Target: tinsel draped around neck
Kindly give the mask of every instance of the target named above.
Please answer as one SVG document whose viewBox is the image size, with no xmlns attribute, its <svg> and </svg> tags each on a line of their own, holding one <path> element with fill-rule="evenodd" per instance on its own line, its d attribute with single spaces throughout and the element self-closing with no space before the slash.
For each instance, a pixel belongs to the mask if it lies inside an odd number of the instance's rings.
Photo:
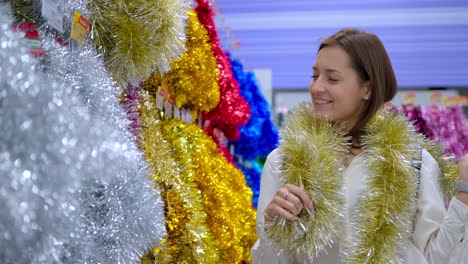
<svg viewBox="0 0 468 264">
<path fill-rule="evenodd" d="M 417 184 L 418 170 L 413 167 L 413 162 L 420 160 L 420 147 L 428 147 L 433 145 L 415 132 L 413 127 L 405 117 L 389 111 L 380 110 L 371 120 L 365 128 L 362 144 L 364 162 L 369 169 L 371 177 L 367 180 L 361 201 L 355 211 L 355 218 L 351 224 L 355 227 L 355 234 L 351 240 L 346 242 L 342 252 L 346 263 L 400 263 L 399 252 L 405 248 L 405 242 L 411 236 L 412 221 L 415 211 L 415 195 Z M 291 222 L 281 218 L 266 225 L 266 235 L 274 247 L 278 247 L 294 258 L 303 259 L 314 259 L 329 246 L 338 239 L 343 231 L 345 204 L 343 194 L 343 160 L 348 150 L 344 130 L 317 116 L 308 102 L 299 106 L 295 109 L 282 130 L 279 151 L 282 161 L 281 172 L 281 182 L 302 186 L 312 199 L 315 207 L 311 214 L 304 210 L 299 214 L 299 221 Z M 453 180 L 455 171 L 451 165 L 444 164 L 442 174 Z M 444 168 L 452 168 L 449 173 Z"/>
</svg>

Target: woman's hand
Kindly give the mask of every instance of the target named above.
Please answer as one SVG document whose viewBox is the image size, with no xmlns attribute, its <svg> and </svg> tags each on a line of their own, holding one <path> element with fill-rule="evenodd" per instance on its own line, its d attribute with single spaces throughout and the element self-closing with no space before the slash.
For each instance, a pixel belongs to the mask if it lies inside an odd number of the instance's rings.
<svg viewBox="0 0 468 264">
<path fill-rule="evenodd" d="M 468 182 L 468 154 L 465 154 L 461 159 L 459 163 L 460 169 L 459 176 L 459 180 L 463 181 Z M 455 196 L 458 200 L 462 201 L 464 204 L 468 206 L 468 192 L 457 192 Z"/>
<path fill-rule="evenodd" d="M 297 216 L 304 206 L 311 211 L 313 208 L 312 202 L 304 190 L 297 186 L 289 184 L 287 184 L 280 188 L 277 192 L 275 196 L 270 203 L 265 209 L 263 213 L 265 217 L 265 221 L 271 221 L 275 219 L 279 216 L 282 216 L 287 219 L 291 221 L 295 221 L 299 218 Z"/>
</svg>

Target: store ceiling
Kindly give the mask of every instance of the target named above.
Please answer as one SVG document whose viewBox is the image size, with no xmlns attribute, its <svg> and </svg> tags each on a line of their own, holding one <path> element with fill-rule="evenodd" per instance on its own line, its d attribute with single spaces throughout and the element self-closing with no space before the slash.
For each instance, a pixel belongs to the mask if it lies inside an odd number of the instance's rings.
<svg viewBox="0 0 468 264">
<path fill-rule="evenodd" d="M 400 87 L 468 87 L 468 0 L 397 0 L 393 1 L 387 0 L 364 1 L 360 0 L 290 0 L 286 1 L 270 0 L 216 0 L 216 7 L 221 10 L 217 21 L 220 29 L 231 29 L 230 35 L 240 42 L 240 47 L 232 50 L 233 55 L 240 59 L 250 68 L 268 68 L 273 70 L 273 89 L 304 88 L 310 83 L 311 69 L 320 40 L 344 27 L 356 27 L 376 33 L 383 41 L 391 57 Z M 222 36 L 224 44 L 233 40 L 226 36 Z"/>
</svg>

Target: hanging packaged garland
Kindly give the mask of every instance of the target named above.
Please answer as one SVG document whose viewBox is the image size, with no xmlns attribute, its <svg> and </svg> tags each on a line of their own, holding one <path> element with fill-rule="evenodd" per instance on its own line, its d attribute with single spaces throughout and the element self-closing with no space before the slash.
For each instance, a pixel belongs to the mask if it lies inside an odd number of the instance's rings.
<svg viewBox="0 0 468 264">
<path fill-rule="evenodd" d="M 192 171 L 196 183 L 201 192 L 203 202 L 207 215 L 207 223 L 212 235 L 216 237 L 215 244 L 220 251 L 221 263 L 238 263 L 243 260 L 250 261 L 250 249 L 256 240 L 255 229 L 255 212 L 251 205 L 252 192 L 248 187 L 242 173 L 231 164 L 219 153 L 213 140 L 202 130 L 196 125 L 188 124 L 176 119 L 168 120 L 163 130 L 169 142 L 173 142 L 174 153 L 179 161 L 183 164 L 193 164 Z"/>
<path fill-rule="evenodd" d="M 243 66 L 240 61 L 231 59 L 231 63 L 234 75 L 240 86 L 242 96 L 245 98 L 251 107 L 251 116 L 247 124 L 240 128 L 240 138 L 236 141 L 232 142 L 235 147 L 235 154 L 241 156 L 243 160 L 253 160 L 259 157 L 266 157 L 277 145 L 279 140 L 278 131 L 274 126 L 270 118 L 270 112 L 268 103 L 262 95 L 255 78 L 255 75 L 251 72 L 244 72 Z"/>
<path fill-rule="evenodd" d="M 218 81 L 221 97 L 220 101 L 216 108 L 207 113 L 203 113 L 203 120 L 210 120 L 204 124 L 206 131 L 212 131 L 211 127 L 215 127 L 221 130 L 229 140 L 234 140 L 238 138 L 239 134 L 238 128 L 246 124 L 250 116 L 250 107 L 244 98 L 240 95 L 239 86 L 236 80 L 234 79 L 229 60 L 226 54 L 221 48 L 213 17 L 214 13 L 212 8 L 208 0 L 197 0 L 198 5 L 196 9 L 197 14 L 200 21 L 208 31 L 214 55 L 217 61 L 217 66 L 220 73 Z"/>
<path fill-rule="evenodd" d="M 217 83 L 219 72 L 216 67 L 216 63 L 211 46 L 208 42 L 209 40 L 207 30 L 200 23 L 194 11 L 188 12 L 187 29 L 187 38 L 186 45 L 187 49 L 180 58 L 171 63 L 171 70 L 167 73 L 162 75 L 158 72 L 153 73 L 146 82 L 145 89 L 157 92 L 163 81 L 166 82 L 169 94 L 174 100 L 174 104 L 180 108 L 188 108 L 195 112 L 200 111 L 209 111 L 215 107 L 219 102 L 220 96 L 218 83 Z"/>
<path fill-rule="evenodd" d="M 156 246 L 152 253 L 157 263 L 180 263 L 184 261 L 188 263 L 219 263 L 219 253 L 209 232 L 206 222 L 207 218 L 199 189 L 194 180 L 192 165 L 189 160 L 181 160 L 174 156 L 171 142 L 167 141 L 163 132 L 163 127 L 167 125 L 165 121 L 158 119 L 155 99 L 146 92 L 141 90 L 142 100 L 139 109 L 141 121 L 141 139 L 140 144 L 153 171 L 156 188 L 161 188 L 166 211 L 166 221 L 167 235 L 161 244 Z"/>
</svg>

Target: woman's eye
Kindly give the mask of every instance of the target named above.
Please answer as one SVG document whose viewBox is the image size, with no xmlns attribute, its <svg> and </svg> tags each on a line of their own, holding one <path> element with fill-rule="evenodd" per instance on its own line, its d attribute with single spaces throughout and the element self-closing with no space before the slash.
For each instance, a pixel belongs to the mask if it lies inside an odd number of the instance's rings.
<svg viewBox="0 0 468 264">
<path fill-rule="evenodd" d="M 337 79 L 329 78 L 328 80 L 331 82 L 337 82 L 338 80 Z"/>
<path fill-rule="evenodd" d="M 312 79 L 317 80 L 318 76 L 319 75 L 314 75 L 313 74 Z"/>
</svg>

